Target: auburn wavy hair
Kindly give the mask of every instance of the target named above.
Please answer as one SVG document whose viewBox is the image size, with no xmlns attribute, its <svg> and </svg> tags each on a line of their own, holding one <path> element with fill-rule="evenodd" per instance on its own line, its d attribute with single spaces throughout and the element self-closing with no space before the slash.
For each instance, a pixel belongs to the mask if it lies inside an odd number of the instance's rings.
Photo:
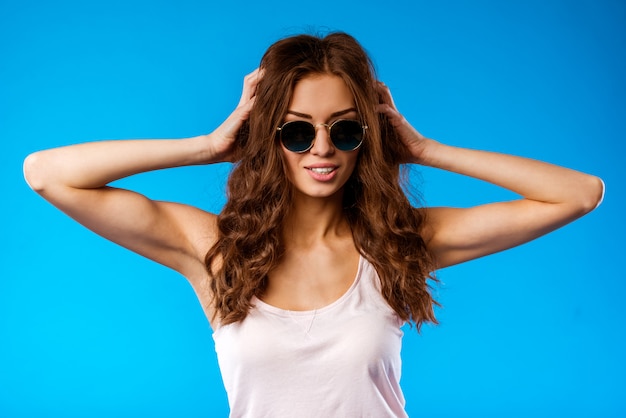
<svg viewBox="0 0 626 418">
<path fill-rule="evenodd" d="M 361 45 L 350 34 L 332 33 L 325 36 L 300 35 L 283 39 L 270 46 L 262 58 L 260 67 L 265 72 L 257 87 L 255 103 L 248 120 L 240 130 L 236 143 L 237 161 L 229 177 L 227 191 L 227 202 L 218 217 L 218 238 L 206 255 L 205 262 L 210 278 L 208 285 L 212 298 L 212 308 L 220 325 L 243 321 L 251 307 L 251 296 L 261 297 L 266 287 L 268 274 L 279 263 L 284 252 L 282 225 L 292 200 L 292 186 L 286 175 L 286 169 L 277 135 L 277 127 L 283 124 L 296 82 L 308 76 L 319 74 L 332 74 L 342 78 L 353 94 L 358 114 L 368 129 L 359 153 L 355 169 L 344 190 L 344 210 L 358 251 L 374 266 L 380 277 L 382 294 L 401 319 L 416 324 L 418 330 L 423 322 L 436 322 L 433 307 L 438 303 L 432 298 L 428 279 L 433 279 L 434 263 L 420 234 L 424 223 L 424 212 L 412 207 L 402 188 L 400 164 L 404 159 L 404 148 L 387 118 L 376 112 L 375 107 L 380 101 L 373 64 Z"/>
</svg>

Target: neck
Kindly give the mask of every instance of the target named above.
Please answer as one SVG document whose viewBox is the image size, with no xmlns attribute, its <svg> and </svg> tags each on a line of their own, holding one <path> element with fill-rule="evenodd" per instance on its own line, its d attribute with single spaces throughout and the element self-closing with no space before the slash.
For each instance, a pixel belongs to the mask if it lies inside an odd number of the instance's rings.
<svg viewBox="0 0 626 418">
<path fill-rule="evenodd" d="M 302 195 L 296 192 L 290 209 L 284 223 L 283 234 L 286 246 L 301 246 L 308 247 L 325 240 L 343 237 L 351 233 L 343 208 L 343 194 L 339 193 L 327 198 L 318 198 Z"/>
</svg>

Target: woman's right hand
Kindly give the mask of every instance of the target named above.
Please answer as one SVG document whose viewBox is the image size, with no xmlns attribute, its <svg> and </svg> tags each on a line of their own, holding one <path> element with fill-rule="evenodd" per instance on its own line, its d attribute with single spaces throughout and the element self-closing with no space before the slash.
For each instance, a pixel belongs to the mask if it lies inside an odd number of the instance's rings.
<svg viewBox="0 0 626 418">
<path fill-rule="evenodd" d="M 29 185 L 52 204 L 94 232 L 137 253 L 180 272 L 193 283 L 201 283 L 206 275 L 204 257 L 217 235 L 214 215 L 192 206 L 150 199 L 136 192 L 108 186 L 113 181 L 140 173 L 167 168 L 234 160 L 235 140 L 243 122 L 247 119 L 253 106 L 256 87 L 262 75 L 258 69 L 245 77 L 242 95 L 237 108 L 212 134 L 182 139 L 101 141 L 79 144 L 36 152 L 27 157 L 24 163 L 24 173 Z"/>
<path fill-rule="evenodd" d="M 254 103 L 257 85 L 262 77 L 262 71 L 259 68 L 244 77 L 243 90 L 238 106 L 220 126 L 208 136 L 209 145 L 209 154 L 211 162 L 234 162 L 235 158 L 234 152 L 237 135 L 244 122 L 248 119 Z"/>
</svg>

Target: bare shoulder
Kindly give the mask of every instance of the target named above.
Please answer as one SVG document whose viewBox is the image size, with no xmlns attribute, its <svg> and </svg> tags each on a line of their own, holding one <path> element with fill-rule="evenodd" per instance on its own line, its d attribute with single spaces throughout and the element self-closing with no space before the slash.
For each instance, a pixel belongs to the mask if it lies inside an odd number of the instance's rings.
<svg viewBox="0 0 626 418">
<path fill-rule="evenodd" d="M 198 281 L 205 274 L 204 261 L 205 255 L 217 240 L 217 215 L 193 206 L 172 202 L 156 201 L 155 203 L 164 217 L 170 220 L 180 234 L 184 236 L 184 240 L 187 244 L 187 248 L 185 252 L 191 259 L 183 259 L 175 265 L 170 266 L 178 271 L 191 281 Z"/>
<path fill-rule="evenodd" d="M 432 241 L 436 232 L 441 224 L 445 224 L 447 217 L 454 216 L 455 208 L 447 207 L 420 207 L 422 208 L 417 208 L 418 212 L 423 216 L 423 222 L 419 232 L 422 238 L 427 244 Z"/>
</svg>

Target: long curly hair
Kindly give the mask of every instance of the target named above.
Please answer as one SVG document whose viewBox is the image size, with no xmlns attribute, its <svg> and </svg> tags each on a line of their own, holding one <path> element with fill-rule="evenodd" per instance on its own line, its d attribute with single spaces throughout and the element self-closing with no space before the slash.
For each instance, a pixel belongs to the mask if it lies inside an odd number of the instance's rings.
<svg viewBox="0 0 626 418">
<path fill-rule="evenodd" d="M 438 304 L 431 296 L 429 279 L 433 279 L 434 263 L 420 234 L 425 221 L 423 211 L 412 207 L 403 190 L 400 163 L 405 160 L 405 150 L 387 118 L 376 112 L 375 108 L 379 101 L 373 64 L 361 45 L 352 37 L 344 33 L 332 33 L 323 37 L 300 35 L 278 41 L 265 52 L 260 65 L 265 74 L 257 86 L 255 103 L 248 120 L 240 130 L 237 141 L 237 162 L 228 179 L 227 202 L 217 219 L 218 233 L 217 241 L 206 255 L 205 262 L 210 278 L 208 283 L 215 315 L 221 325 L 242 321 L 251 307 L 251 296 L 261 297 L 266 287 L 268 274 L 280 261 L 285 249 L 282 237 L 282 225 L 292 200 L 292 186 L 286 176 L 286 168 L 276 133 L 284 118 L 296 83 L 309 75 L 330 74 L 341 77 L 353 94 L 358 114 L 369 128 L 360 150 L 355 170 L 345 186 L 343 201 L 345 215 L 350 225 L 356 248 L 375 268 L 380 278 L 382 295 L 402 320 L 416 324 L 418 330 L 423 322 L 436 322 L 433 307 Z"/>
</svg>

